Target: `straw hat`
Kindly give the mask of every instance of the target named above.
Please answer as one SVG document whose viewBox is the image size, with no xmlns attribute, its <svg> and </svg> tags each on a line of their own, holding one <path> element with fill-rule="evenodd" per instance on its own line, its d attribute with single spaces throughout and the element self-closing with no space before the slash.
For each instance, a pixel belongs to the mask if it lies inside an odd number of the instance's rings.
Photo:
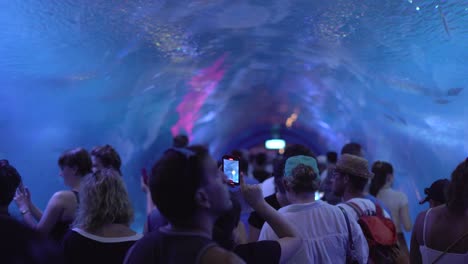
<svg viewBox="0 0 468 264">
<path fill-rule="evenodd" d="M 347 174 L 368 179 L 372 179 L 374 175 L 373 173 L 369 171 L 369 167 L 368 162 L 366 159 L 353 155 L 347 154 L 343 154 L 338 161 L 336 167 L 336 171 L 340 173 Z"/>
</svg>

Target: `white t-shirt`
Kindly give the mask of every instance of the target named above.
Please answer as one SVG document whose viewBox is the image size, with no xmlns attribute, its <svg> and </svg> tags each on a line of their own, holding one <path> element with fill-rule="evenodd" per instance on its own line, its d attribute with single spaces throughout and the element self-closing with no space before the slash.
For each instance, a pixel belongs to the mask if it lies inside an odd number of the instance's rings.
<svg viewBox="0 0 468 264">
<path fill-rule="evenodd" d="M 382 188 L 379 192 L 377 196 L 377 198 L 381 200 L 391 212 L 391 214 L 397 230 L 397 232 L 401 232 L 401 226 L 400 221 L 401 217 L 400 213 L 400 209 L 405 206 L 408 205 L 408 200 L 407 196 L 403 193 L 398 191 L 396 191 L 390 188 Z"/>
<path fill-rule="evenodd" d="M 262 193 L 263 191 L 263 197 L 266 197 L 271 195 L 275 193 L 275 186 L 274 177 L 271 177 L 265 180 L 261 183 Z"/>
<path fill-rule="evenodd" d="M 287 262 L 290 263 L 346 263 L 346 249 L 348 245 L 348 231 L 346 222 L 343 212 L 335 206 L 326 203 L 322 201 L 315 201 L 315 202 L 304 204 L 294 204 L 286 206 L 280 209 L 279 212 L 296 227 L 300 234 L 303 241 L 302 245 L 298 252 Z M 351 231 L 355 247 L 355 253 L 360 263 L 367 263 L 368 257 L 368 245 L 360 227 L 356 221 L 350 221 Z M 267 222 L 265 223 L 260 234 L 259 240 L 275 240 L 279 238 Z"/>
<path fill-rule="evenodd" d="M 350 219 L 355 219 L 356 221 L 360 219 L 356 211 L 350 206 L 346 204 L 347 203 L 351 202 L 359 206 L 360 209 L 366 214 L 370 215 L 375 213 L 376 211 L 376 207 L 374 203 L 370 200 L 365 198 L 355 198 L 348 200 L 346 203 L 341 203 L 337 205 L 339 206 L 346 210 L 347 213 Z M 384 216 L 385 217 L 390 219 L 391 218 L 389 214 L 382 208 Z"/>
</svg>

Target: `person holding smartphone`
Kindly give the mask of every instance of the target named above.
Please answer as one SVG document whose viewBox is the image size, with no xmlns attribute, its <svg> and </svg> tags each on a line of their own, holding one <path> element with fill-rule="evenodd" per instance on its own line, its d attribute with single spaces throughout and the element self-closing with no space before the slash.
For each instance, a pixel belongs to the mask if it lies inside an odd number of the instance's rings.
<svg viewBox="0 0 468 264">
<path fill-rule="evenodd" d="M 244 199 L 271 227 L 278 237 L 278 239 L 253 242 L 245 244 L 239 243 L 241 237 L 238 233 L 239 230 L 241 209 L 238 201 L 233 198 L 233 208 L 219 218 L 215 224 L 213 235 L 214 240 L 220 245 L 227 249 L 232 251 L 242 258 L 247 263 L 283 263 L 293 256 L 300 249 L 301 241 L 299 235 L 291 223 L 290 223 L 265 201 L 263 197 L 260 184 L 252 185 L 246 184 L 244 175 L 240 173 L 239 182 L 242 195 Z"/>
<path fill-rule="evenodd" d="M 64 190 L 56 192 L 50 199 L 45 210 L 42 211 L 32 203 L 30 191 L 26 186 L 23 188 L 18 188 L 14 199 L 27 225 L 41 232 L 57 242 L 61 242 L 69 227 L 75 218 L 76 211 L 79 205 L 79 189 L 82 179 L 87 175 L 91 173 L 92 167 L 92 162 L 89 154 L 84 148 L 77 148 L 65 152 L 59 158 L 58 163 L 60 170 L 60 176 L 64 179 L 64 184 L 70 188 L 70 190 Z"/>
</svg>

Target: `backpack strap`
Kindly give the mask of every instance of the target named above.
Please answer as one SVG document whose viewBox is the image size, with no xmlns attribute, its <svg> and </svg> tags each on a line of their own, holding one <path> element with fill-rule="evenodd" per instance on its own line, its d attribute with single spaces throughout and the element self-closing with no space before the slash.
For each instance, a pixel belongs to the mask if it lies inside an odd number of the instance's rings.
<svg viewBox="0 0 468 264">
<path fill-rule="evenodd" d="M 383 210 L 381 206 L 377 203 L 374 203 L 376 208 L 376 216 L 383 217 L 384 217 Z"/>
<path fill-rule="evenodd" d="M 344 209 L 340 206 L 338 206 L 342 212 L 344 216 L 346 222 L 348 234 L 348 243 L 351 250 L 354 250 L 354 244 L 352 236 L 351 228 L 349 218 L 347 214 L 345 209 Z"/>
<path fill-rule="evenodd" d="M 346 202 L 345 204 L 351 207 L 357 214 L 358 218 L 364 215 L 364 212 L 362 210 L 356 203 L 352 202 Z"/>
<path fill-rule="evenodd" d="M 460 242 L 465 238 L 468 237 L 468 232 L 467 232 L 459 238 L 453 243 L 442 253 L 431 263 L 433 264 L 437 262 L 452 249 Z"/>
</svg>

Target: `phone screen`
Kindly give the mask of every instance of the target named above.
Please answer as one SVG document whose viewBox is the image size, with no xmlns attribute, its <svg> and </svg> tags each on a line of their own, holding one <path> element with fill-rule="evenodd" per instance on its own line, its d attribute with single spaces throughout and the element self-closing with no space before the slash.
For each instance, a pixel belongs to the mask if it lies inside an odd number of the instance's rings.
<svg viewBox="0 0 468 264">
<path fill-rule="evenodd" d="M 239 184 L 239 160 L 237 160 L 233 158 L 223 158 L 223 169 L 225 174 L 228 178 L 231 181 L 235 184 Z"/>
</svg>

